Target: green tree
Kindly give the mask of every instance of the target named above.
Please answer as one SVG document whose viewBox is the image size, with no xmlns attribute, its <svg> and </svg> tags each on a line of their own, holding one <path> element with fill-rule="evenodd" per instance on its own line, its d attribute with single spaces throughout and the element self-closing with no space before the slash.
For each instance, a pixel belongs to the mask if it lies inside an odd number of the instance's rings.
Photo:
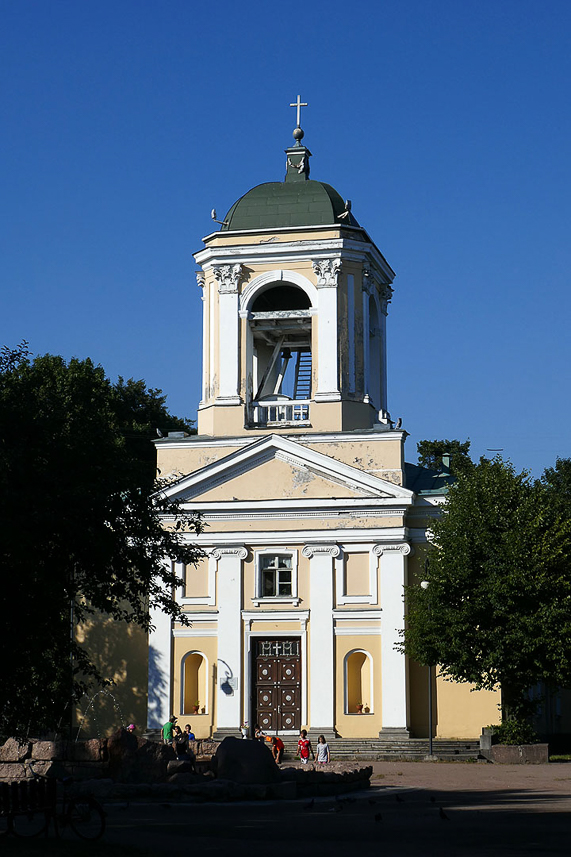
<svg viewBox="0 0 571 857">
<path fill-rule="evenodd" d="M 470 472 L 474 466 L 469 454 L 471 443 L 469 439 L 463 442 L 456 439 L 452 440 L 445 439 L 441 440 L 423 440 L 417 443 L 418 461 L 419 465 L 434 470 L 441 470 L 443 463 L 443 457 L 448 454 L 450 463 L 450 472 L 454 475 Z"/>
<path fill-rule="evenodd" d="M 72 639 L 72 628 L 96 611 L 149 628 L 151 607 L 158 606 L 184 623 L 185 619 L 172 597 L 173 588 L 181 582 L 164 564 L 165 557 L 192 564 L 200 554 L 184 535 L 201 531 L 200 518 L 183 513 L 164 498 L 151 455 L 146 450 L 151 421 L 166 428 L 185 424 L 168 414 L 159 390 L 147 390 L 143 382 L 121 381 L 113 386 L 100 367 L 91 362 L 48 355 L 31 360 L 25 343 L 13 351 L 4 348 L 0 354 L 0 571 L 3 583 L 0 592 L 1 687 L 0 734 L 18 734 L 57 728 L 71 702 L 82 695 L 88 682 L 99 680 L 88 653 Z M 168 510 L 173 525 L 165 530 L 160 516 Z"/>
<path fill-rule="evenodd" d="M 470 472 L 459 476 L 450 489 L 441 517 L 434 522 L 425 573 L 428 588 L 413 585 L 407 586 L 408 620 L 403 643 L 404 651 L 423 665 L 438 664 L 442 675 L 456 681 L 473 683 L 477 688 L 494 689 L 502 687 L 503 716 L 522 720 L 532 712 L 527 690 L 541 682 L 550 687 L 571 685 L 571 522 L 569 514 L 564 514 L 543 481 L 533 482 L 525 472 L 518 474 L 510 463 L 497 458 L 490 460 L 482 459 Z"/>
</svg>

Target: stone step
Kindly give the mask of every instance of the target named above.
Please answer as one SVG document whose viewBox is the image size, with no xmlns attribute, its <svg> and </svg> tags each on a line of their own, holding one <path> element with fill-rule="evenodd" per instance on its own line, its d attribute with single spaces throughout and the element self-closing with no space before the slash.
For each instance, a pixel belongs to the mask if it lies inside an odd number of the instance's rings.
<svg viewBox="0 0 571 857">
<path fill-rule="evenodd" d="M 338 738 L 329 741 L 331 755 L 336 760 L 386 761 L 395 760 L 420 760 L 429 755 L 429 740 L 412 738 L 408 740 L 390 741 L 375 739 L 350 739 Z M 469 760 L 478 758 L 480 748 L 478 740 L 433 739 L 433 755 L 439 758 L 451 760 Z M 284 744 L 284 761 L 294 761 L 297 748 L 297 737 L 282 737 Z M 144 735 L 152 740 L 160 740 L 160 730 L 150 730 Z"/>
</svg>

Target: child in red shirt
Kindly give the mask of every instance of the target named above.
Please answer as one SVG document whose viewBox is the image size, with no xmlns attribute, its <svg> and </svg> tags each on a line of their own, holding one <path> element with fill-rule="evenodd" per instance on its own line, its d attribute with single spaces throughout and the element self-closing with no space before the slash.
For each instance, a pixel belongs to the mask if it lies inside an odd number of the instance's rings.
<svg viewBox="0 0 571 857">
<path fill-rule="evenodd" d="M 315 758 L 311 743 L 307 736 L 307 730 L 301 729 L 300 738 L 298 742 L 298 754 L 302 763 L 307 764 L 309 760 L 309 756 L 311 753 L 312 758 Z"/>
</svg>

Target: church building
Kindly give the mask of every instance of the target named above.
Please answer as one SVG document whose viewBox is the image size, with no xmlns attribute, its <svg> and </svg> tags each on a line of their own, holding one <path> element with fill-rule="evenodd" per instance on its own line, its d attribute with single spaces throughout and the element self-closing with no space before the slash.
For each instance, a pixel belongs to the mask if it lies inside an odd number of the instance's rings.
<svg viewBox="0 0 571 857">
<path fill-rule="evenodd" d="M 198 433 L 192 436 L 170 435 L 156 441 L 160 475 L 175 477 L 166 494 L 204 517 L 204 533 L 194 537 L 205 553 L 198 567 L 176 568 L 186 583 L 176 595 L 191 623 L 186 627 L 157 611 L 149 643 L 148 729 L 158 729 L 172 713 L 191 725 L 197 737 L 239 735 L 241 724 L 259 724 L 268 734 L 295 735 L 302 727 L 331 739 L 399 739 L 428 736 L 428 671 L 407 659 L 397 648 L 404 623 L 404 585 L 421 582 L 427 529 L 446 491 L 446 476 L 404 463 L 406 432 L 390 418 L 387 381 L 387 319 L 395 273 L 352 210 L 351 204 L 330 185 L 310 178 L 311 151 L 304 145 L 297 98 L 298 118 L 293 145 L 285 150 L 285 179 L 256 185 L 235 202 L 196 256 L 203 309 L 202 397 L 198 409 Z M 434 678 L 434 737 L 475 738 L 483 726 L 498 720 L 498 695 Z"/>
</svg>

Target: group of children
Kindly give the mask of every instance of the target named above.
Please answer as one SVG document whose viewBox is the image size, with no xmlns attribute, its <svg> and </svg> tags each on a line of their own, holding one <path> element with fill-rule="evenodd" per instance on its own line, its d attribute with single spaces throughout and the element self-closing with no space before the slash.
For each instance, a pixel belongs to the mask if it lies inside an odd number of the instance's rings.
<svg viewBox="0 0 571 857">
<path fill-rule="evenodd" d="M 308 764 L 310 756 L 319 764 L 326 764 L 330 762 L 330 751 L 324 735 L 319 735 L 317 747 L 317 759 L 310 740 L 307 736 L 307 730 L 302 729 L 298 740 L 297 753 L 302 764 Z M 265 735 L 260 726 L 256 724 L 254 737 L 258 740 L 263 741 L 269 741 L 271 750 L 276 763 L 281 763 L 284 750 L 284 745 L 282 740 L 277 736 L 270 737 Z"/>
</svg>

